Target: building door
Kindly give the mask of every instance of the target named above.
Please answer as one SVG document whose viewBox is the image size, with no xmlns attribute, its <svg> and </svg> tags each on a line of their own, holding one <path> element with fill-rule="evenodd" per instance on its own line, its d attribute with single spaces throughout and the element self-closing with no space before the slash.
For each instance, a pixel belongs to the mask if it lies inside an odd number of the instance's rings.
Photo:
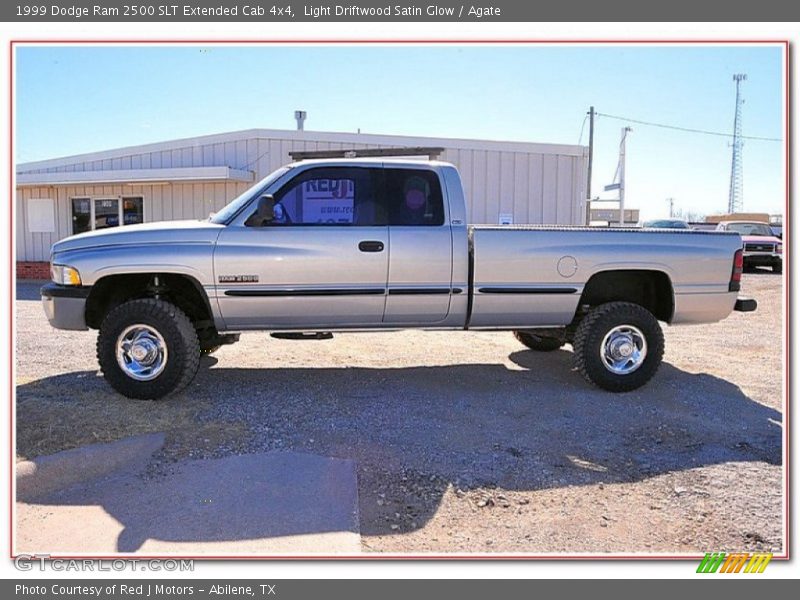
<svg viewBox="0 0 800 600">
<path fill-rule="evenodd" d="M 215 252 L 216 293 L 221 313 L 228 329 L 255 329 L 351 328 L 377 326 L 381 323 L 385 306 L 389 249 L 389 238 L 385 211 L 381 196 L 381 169 L 359 167 L 312 167 L 303 171 L 274 192 L 274 219 L 255 224 L 228 225 L 219 236 Z"/>
<path fill-rule="evenodd" d="M 120 203 L 119 198 L 96 198 L 94 201 L 93 229 L 102 229 L 119 226 L 120 222 Z"/>
</svg>

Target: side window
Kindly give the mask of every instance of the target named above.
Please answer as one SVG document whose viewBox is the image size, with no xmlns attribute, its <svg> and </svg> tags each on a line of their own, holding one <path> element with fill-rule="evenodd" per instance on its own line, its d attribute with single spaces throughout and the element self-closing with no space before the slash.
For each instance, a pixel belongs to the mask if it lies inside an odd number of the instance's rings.
<svg viewBox="0 0 800 600">
<path fill-rule="evenodd" d="M 92 231 L 90 198 L 86 197 L 71 198 L 72 210 L 72 233 L 75 234 Z"/>
<path fill-rule="evenodd" d="M 426 170 L 402 169 L 385 169 L 387 205 L 390 225 L 413 226 L 440 226 L 444 224 L 443 198 L 439 178 L 435 172 Z"/>
<path fill-rule="evenodd" d="M 143 223 L 143 197 L 122 197 L 123 219 L 123 224 L 126 225 Z"/>
<path fill-rule="evenodd" d="M 274 219 L 270 224 L 275 226 L 288 225 L 314 225 L 363 226 L 386 225 L 386 216 L 379 196 L 381 171 L 377 169 L 341 167 L 328 168 L 311 169 L 299 175 L 289 182 L 274 195 L 275 200 Z"/>
</svg>

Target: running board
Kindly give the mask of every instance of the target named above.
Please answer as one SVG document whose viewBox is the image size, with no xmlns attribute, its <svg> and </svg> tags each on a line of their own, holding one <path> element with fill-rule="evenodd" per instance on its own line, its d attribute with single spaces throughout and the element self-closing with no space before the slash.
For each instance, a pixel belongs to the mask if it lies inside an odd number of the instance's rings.
<svg viewBox="0 0 800 600">
<path fill-rule="evenodd" d="M 333 334 L 329 332 L 274 332 L 269 335 L 275 339 L 290 340 L 326 340 L 333 339 Z"/>
</svg>

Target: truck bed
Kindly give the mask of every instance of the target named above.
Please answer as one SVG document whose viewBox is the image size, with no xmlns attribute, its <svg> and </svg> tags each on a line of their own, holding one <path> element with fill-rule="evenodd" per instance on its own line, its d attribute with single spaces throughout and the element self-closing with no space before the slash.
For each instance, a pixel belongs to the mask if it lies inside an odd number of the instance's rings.
<svg viewBox="0 0 800 600">
<path fill-rule="evenodd" d="M 739 236 L 718 232 L 553 226 L 520 226 L 473 225 L 468 228 L 471 251 L 471 289 L 473 293 L 468 327 L 473 328 L 494 328 L 501 326 L 512 328 L 565 326 L 572 321 L 585 286 L 593 276 L 608 271 L 656 271 L 667 275 L 674 289 L 674 323 L 708 322 L 722 319 L 732 310 L 737 294 L 728 290 L 733 254 L 742 247 Z"/>
</svg>

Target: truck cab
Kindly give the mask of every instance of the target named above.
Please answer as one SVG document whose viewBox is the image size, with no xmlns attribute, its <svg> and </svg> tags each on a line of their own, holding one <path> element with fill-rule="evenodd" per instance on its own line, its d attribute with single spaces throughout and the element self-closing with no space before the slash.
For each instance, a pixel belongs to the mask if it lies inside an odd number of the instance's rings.
<svg viewBox="0 0 800 600">
<path fill-rule="evenodd" d="M 225 329 L 370 328 L 388 325 L 409 326 L 462 325 L 466 299 L 467 271 L 464 252 L 467 243 L 463 196 L 455 167 L 437 161 L 352 159 L 339 161 L 311 160 L 298 163 L 284 174 L 255 193 L 258 204 L 211 218 L 213 222 L 226 225 L 215 242 L 214 263 L 216 281 L 208 292 L 218 304 Z M 454 254 L 462 257 L 454 270 Z"/>
</svg>

